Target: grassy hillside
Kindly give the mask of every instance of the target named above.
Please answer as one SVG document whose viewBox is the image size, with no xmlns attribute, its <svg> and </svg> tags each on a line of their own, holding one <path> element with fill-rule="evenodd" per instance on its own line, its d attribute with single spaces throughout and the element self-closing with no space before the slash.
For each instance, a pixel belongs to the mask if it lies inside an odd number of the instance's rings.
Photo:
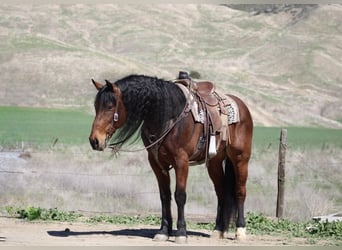
<svg viewBox="0 0 342 250">
<path fill-rule="evenodd" d="M 0 4 L 0 70 L 1 78 L 0 105 L 84 108 L 90 112 L 95 92 L 89 79 L 116 79 L 129 73 L 139 73 L 158 76 L 167 79 L 173 79 L 180 70 L 193 70 L 199 72 L 202 78 L 211 80 L 218 84 L 218 89 L 241 96 L 250 107 L 256 124 L 266 126 L 310 126 L 342 128 L 341 76 L 342 68 L 341 33 L 342 5 L 323 5 L 310 9 L 303 16 L 300 6 L 276 13 L 260 13 L 256 15 L 241 10 L 218 5 L 172 5 L 168 4 L 152 5 L 34 5 L 8 5 Z"/>
</svg>

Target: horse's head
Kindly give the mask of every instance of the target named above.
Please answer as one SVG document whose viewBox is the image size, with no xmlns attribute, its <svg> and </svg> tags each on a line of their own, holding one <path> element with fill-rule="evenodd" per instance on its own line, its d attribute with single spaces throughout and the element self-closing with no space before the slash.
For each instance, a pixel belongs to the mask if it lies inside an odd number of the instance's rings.
<svg viewBox="0 0 342 250">
<path fill-rule="evenodd" d="M 126 113 L 124 105 L 122 100 L 122 96 L 121 91 L 117 85 L 110 82 L 106 80 L 106 84 L 102 84 L 93 80 L 92 81 L 98 92 L 95 99 L 95 103 L 94 103 L 96 115 L 92 126 L 92 130 L 89 139 L 91 145 L 93 149 L 101 151 L 105 149 L 109 140 L 118 128 L 119 128 L 125 123 L 126 119 Z"/>
</svg>

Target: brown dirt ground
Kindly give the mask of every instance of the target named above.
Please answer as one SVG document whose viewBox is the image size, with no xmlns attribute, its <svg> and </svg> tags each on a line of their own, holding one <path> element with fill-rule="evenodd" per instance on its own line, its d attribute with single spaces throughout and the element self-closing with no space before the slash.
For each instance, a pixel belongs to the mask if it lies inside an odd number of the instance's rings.
<svg viewBox="0 0 342 250">
<path fill-rule="evenodd" d="M 151 240 L 157 229 L 155 226 L 145 225 L 124 225 L 102 224 L 90 224 L 78 222 L 77 223 L 47 222 L 31 222 L 10 218 L 0 217 L 0 247 L 3 246 L 175 246 L 174 237 L 165 242 L 155 242 Z M 301 238 L 297 238 L 274 236 L 262 236 L 248 235 L 247 241 L 241 242 L 232 239 L 234 233 L 230 233 L 226 239 L 221 240 L 210 238 L 211 231 L 207 230 L 188 230 L 188 246 L 201 246 L 205 245 L 212 246 L 254 246 L 309 245 L 308 240 Z M 324 245 L 324 242 L 315 242 L 315 244 Z"/>
</svg>

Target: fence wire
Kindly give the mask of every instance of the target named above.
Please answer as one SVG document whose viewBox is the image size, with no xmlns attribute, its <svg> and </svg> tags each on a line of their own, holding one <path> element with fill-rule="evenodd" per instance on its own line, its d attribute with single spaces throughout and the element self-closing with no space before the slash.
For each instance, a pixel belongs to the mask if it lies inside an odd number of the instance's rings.
<svg viewBox="0 0 342 250">
<path fill-rule="evenodd" d="M 145 210 L 155 214 L 160 208 L 159 193 L 156 180 L 147 160 L 146 151 L 138 154 L 123 153 L 116 157 L 108 151 L 100 154 L 91 150 L 88 145 L 74 146 L 48 143 L 38 146 L 39 142 L 18 143 L 19 147 L 13 147 L 9 153 L 15 153 L 14 163 L 6 163 L 1 153 L 6 154 L 5 149 L 0 147 L 0 200 L 3 205 L 22 204 L 45 204 L 45 206 L 63 206 L 68 210 L 86 211 L 92 213 L 133 213 Z M 301 153 L 299 159 L 290 155 L 294 149 L 290 147 L 286 165 L 285 184 L 286 198 L 292 206 L 298 206 L 293 200 L 303 200 L 303 206 L 296 208 L 287 206 L 291 213 L 304 213 L 308 206 L 323 207 L 323 203 L 333 202 L 333 207 L 341 210 L 342 199 L 340 190 L 336 190 L 334 194 L 330 194 L 336 189 L 340 188 L 341 171 L 338 171 L 342 163 L 339 148 L 332 153 L 332 157 L 326 156 L 321 159 L 314 155 L 307 156 L 306 152 L 310 149 L 299 150 Z M 260 154 L 250 160 L 250 172 L 247 182 L 247 196 L 251 209 L 265 211 L 271 215 L 275 209 L 275 195 L 278 178 L 277 174 L 278 160 L 278 147 L 273 146 L 264 150 L 255 150 L 254 154 Z M 216 195 L 204 165 L 190 168 L 188 180 L 188 190 L 190 202 L 199 207 L 200 211 L 215 213 Z M 127 186 L 124 191 L 119 183 L 123 183 Z M 75 201 L 75 206 L 68 205 Z M 122 166 L 116 162 L 123 162 Z M 319 193 L 315 188 L 319 186 Z M 58 166 L 60 161 L 63 166 Z M 91 204 L 87 207 L 87 202 Z"/>
</svg>

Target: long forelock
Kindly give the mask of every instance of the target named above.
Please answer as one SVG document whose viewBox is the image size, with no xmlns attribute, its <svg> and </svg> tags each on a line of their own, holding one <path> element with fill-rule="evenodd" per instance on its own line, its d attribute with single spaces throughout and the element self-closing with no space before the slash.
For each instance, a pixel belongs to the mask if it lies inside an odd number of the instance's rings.
<svg viewBox="0 0 342 250">
<path fill-rule="evenodd" d="M 95 99 L 95 103 L 97 103 L 100 110 L 102 109 L 104 104 L 110 102 L 116 104 L 116 99 L 113 92 L 106 86 L 105 86 L 100 90 L 99 90 L 97 94 Z"/>
</svg>

